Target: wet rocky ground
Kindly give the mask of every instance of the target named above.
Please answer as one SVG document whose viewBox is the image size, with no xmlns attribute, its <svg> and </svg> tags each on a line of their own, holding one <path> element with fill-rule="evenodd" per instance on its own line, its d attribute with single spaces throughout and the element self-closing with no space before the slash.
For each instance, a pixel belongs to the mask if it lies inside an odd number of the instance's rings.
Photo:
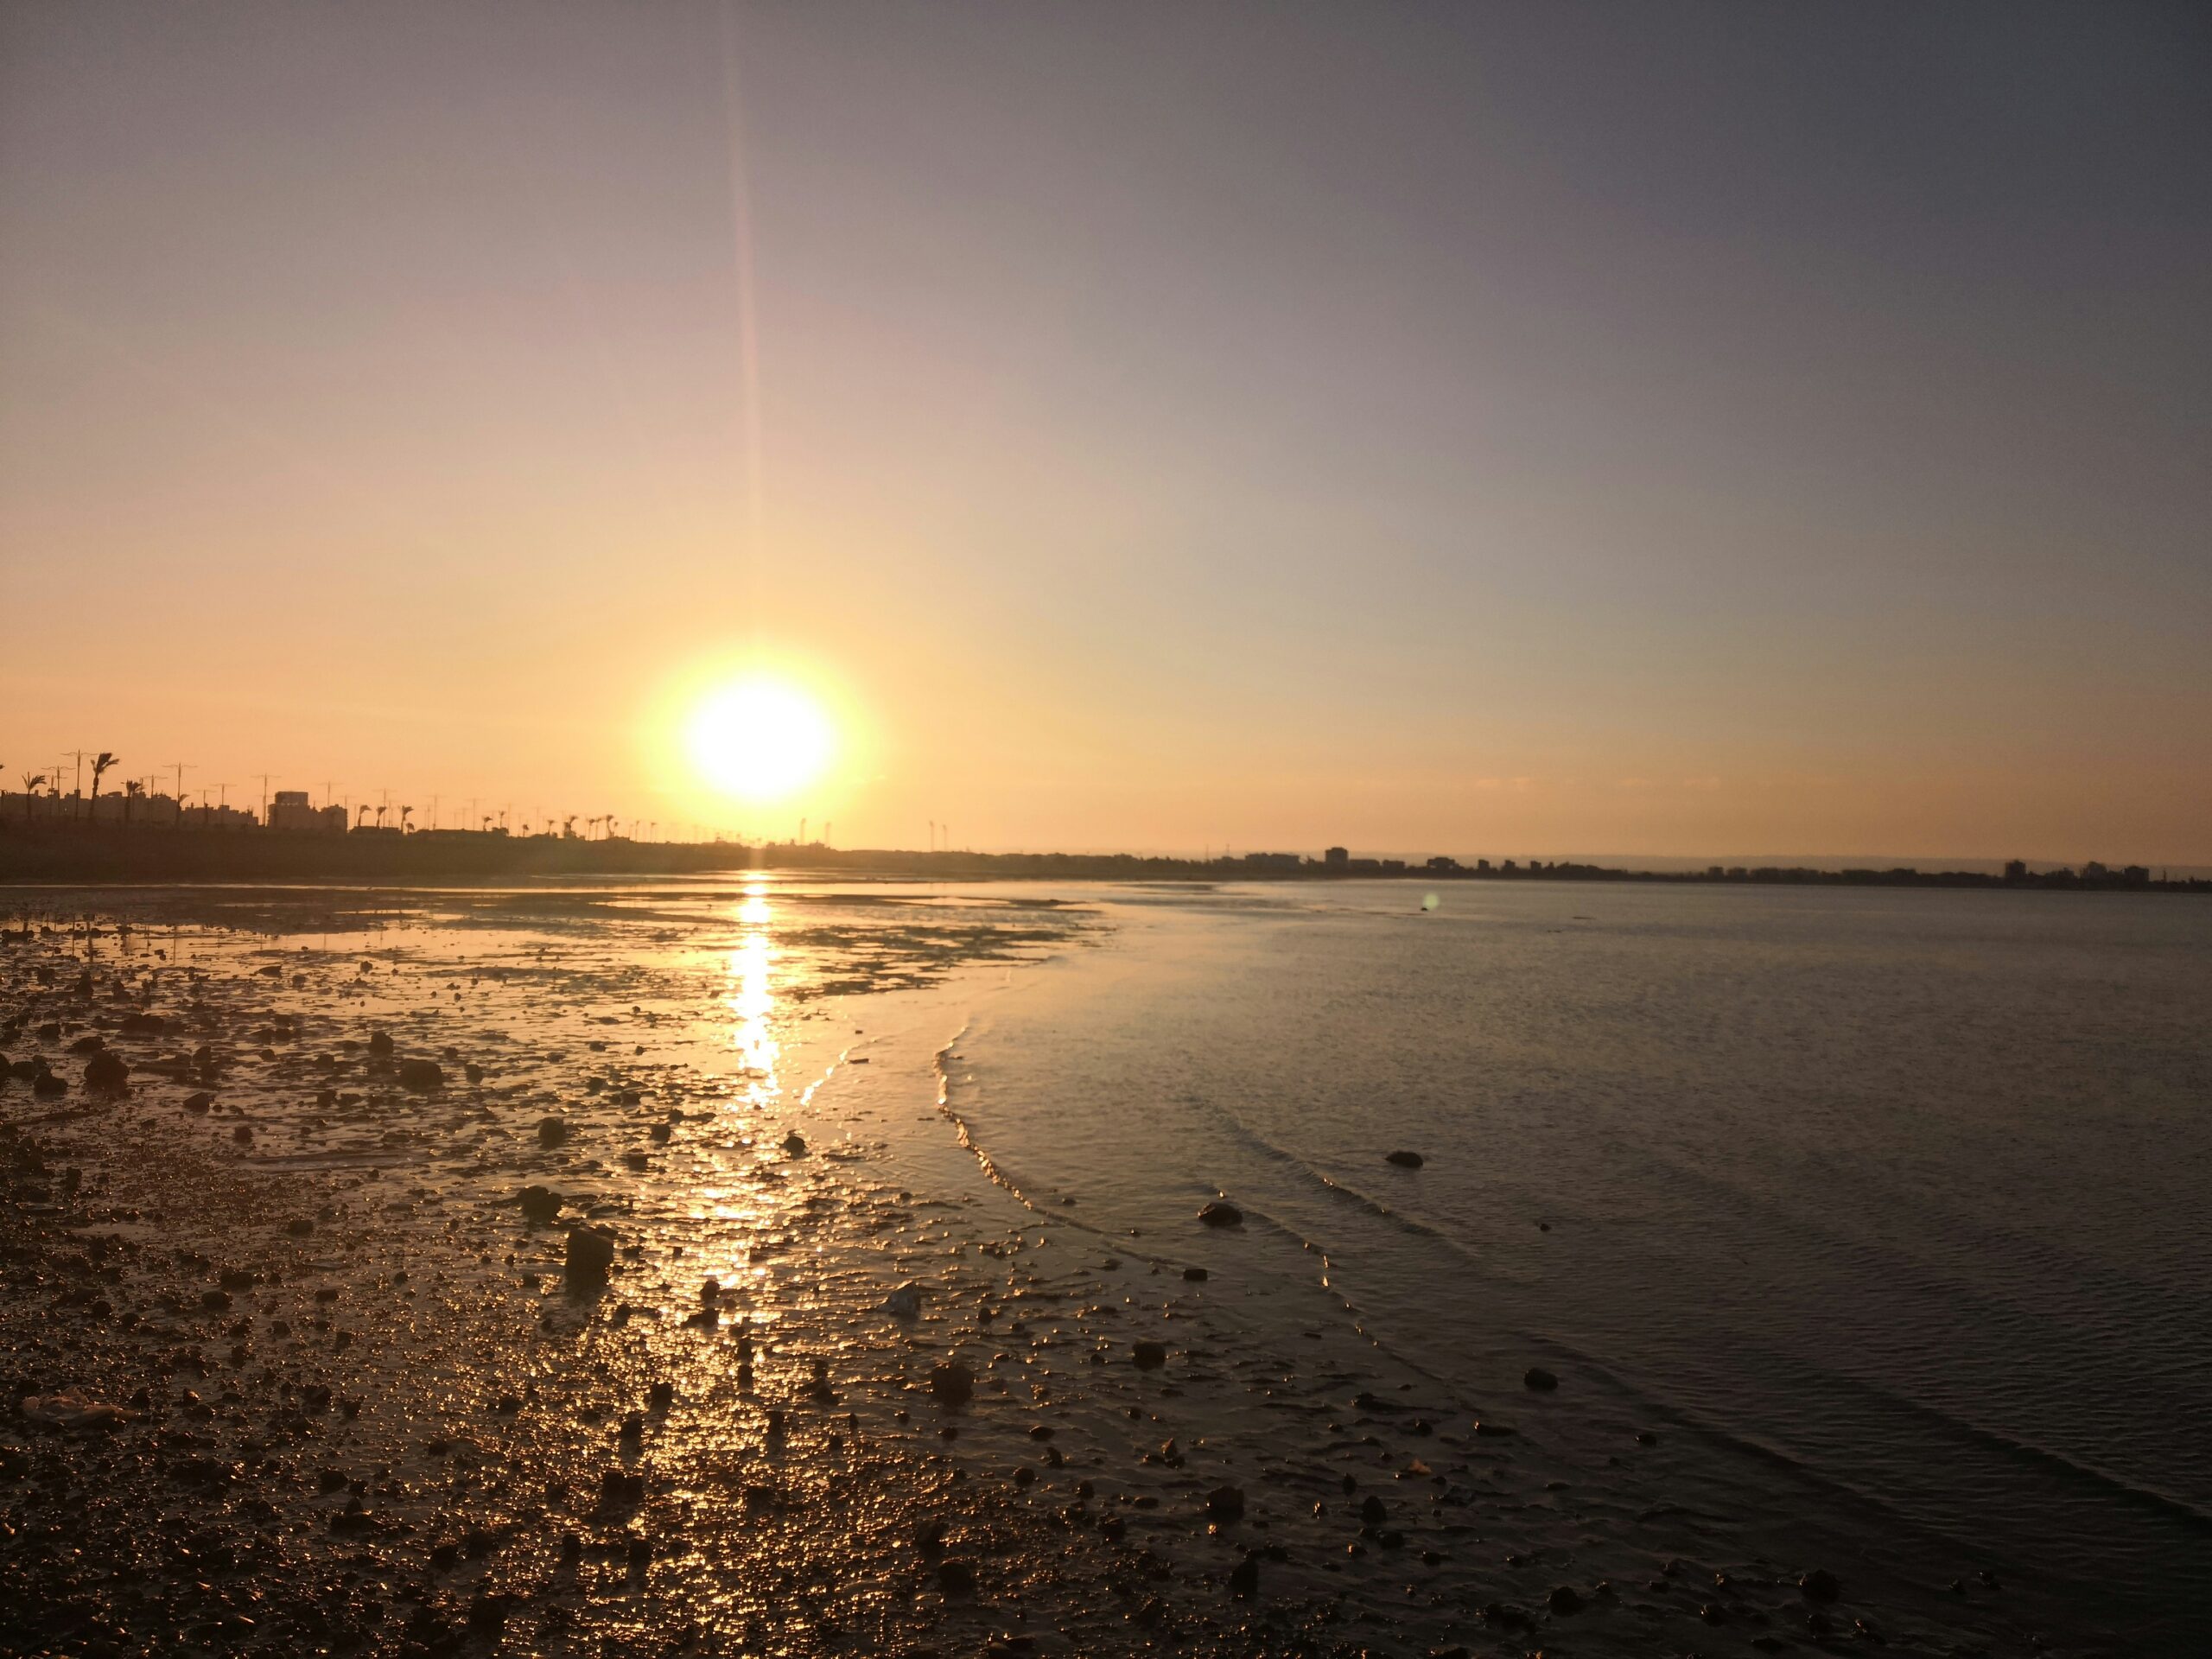
<svg viewBox="0 0 2212 1659">
<path fill-rule="evenodd" d="M 1758 1522 L 1667 1514 L 1651 1428 L 1600 1421 L 1572 1458 L 1546 1444 L 1545 1414 L 1592 1409 L 1537 1367 L 1512 1395 L 1478 1405 L 1363 1347 L 1351 1331 L 1243 1320 L 1200 1262 L 1218 1230 L 1193 1217 L 1189 1240 L 1111 1240 L 1083 1228 L 1075 1194 L 1012 1196 L 983 1178 L 936 1109 L 937 1066 L 968 986 L 1101 935 L 1079 906 L 850 893 L 813 898 L 755 888 L 666 895 L 139 895 L 99 908 L 27 903 L 0 955 L 0 1650 L 11 1653 L 1545 1654 L 2031 1651 L 1993 1580 L 1950 1586 L 1964 1614 L 1939 1624 L 1868 1596 L 1847 1564 L 1768 1558 Z"/>
</svg>

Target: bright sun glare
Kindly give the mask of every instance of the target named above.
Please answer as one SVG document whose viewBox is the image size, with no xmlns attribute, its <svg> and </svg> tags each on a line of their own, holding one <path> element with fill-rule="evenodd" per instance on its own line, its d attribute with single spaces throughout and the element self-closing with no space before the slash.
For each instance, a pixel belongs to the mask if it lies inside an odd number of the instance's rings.
<svg viewBox="0 0 2212 1659">
<path fill-rule="evenodd" d="M 822 707 L 806 693 L 783 681 L 757 677 L 724 685 L 709 693 L 695 709 L 687 726 L 687 747 L 693 765 L 702 781 L 727 795 L 756 804 L 772 804 L 786 798 L 821 777 L 836 749 L 835 730 Z"/>
</svg>

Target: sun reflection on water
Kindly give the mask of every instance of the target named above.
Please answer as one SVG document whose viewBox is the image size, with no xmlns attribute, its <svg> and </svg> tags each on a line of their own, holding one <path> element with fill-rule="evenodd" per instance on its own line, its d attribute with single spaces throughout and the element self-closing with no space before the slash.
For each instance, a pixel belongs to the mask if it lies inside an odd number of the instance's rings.
<svg viewBox="0 0 2212 1659">
<path fill-rule="evenodd" d="M 747 1080 L 748 1101 L 756 1104 L 779 1092 L 775 1072 L 780 1048 L 773 1027 L 774 995 L 772 984 L 775 956 L 770 935 L 771 911 L 764 886 L 749 887 L 737 911 L 737 920 L 747 929 L 727 963 L 731 985 L 724 1002 L 737 1020 L 731 1040 Z"/>
</svg>

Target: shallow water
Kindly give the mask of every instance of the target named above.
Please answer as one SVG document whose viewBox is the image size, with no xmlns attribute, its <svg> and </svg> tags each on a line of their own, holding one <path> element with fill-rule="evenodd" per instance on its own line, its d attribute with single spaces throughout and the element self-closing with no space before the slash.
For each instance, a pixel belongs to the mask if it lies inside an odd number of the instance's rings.
<svg viewBox="0 0 2212 1659">
<path fill-rule="evenodd" d="M 1240 887 L 817 886 L 762 880 L 372 893 L 342 888 L 20 891 L 7 904 L 42 927 L 0 957 L 10 1051 L 77 1066 L 72 1039 L 98 1031 L 137 1066 L 126 1099 L 5 1094 L 0 1115 L 92 1173 L 37 1225 L 215 1263 L 245 1254 L 283 1286 L 341 1285 L 359 1340 L 321 1356 L 278 1290 L 239 1292 L 275 1380 L 305 1364 L 363 1407 L 301 1444 L 370 1484 L 398 1541 L 372 1558 L 313 1557 L 331 1621 L 381 1649 L 401 1602 L 454 1620 L 486 1593 L 512 1594 L 540 1651 L 696 1629 L 709 1651 L 1023 1640 L 1026 1651 L 1653 1653 L 1887 1640 L 1906 1652 L 2190 1653 L 2206 1611 L 2208 1313 L 2212 908 L 2169 897 L 1452 885 L 1427 912 L 1402 884 Z M 83 1351 L 11 1325 L 16 1359 L 50 1380 L 132 1379 L 144 1347 L 213 1338 L 188 1283 L 149 1261 Z M 528 1225 L 516 1193 L 536 1180 L 623 1243 L 607 1295 L 561 1294 L 562 1229 Z M 299 1433 L 283 1412 L 240 1445 L 263 1502 L 316 1530 L 346 1496 L 292 1491 L 260 1443 Z M 423 1446 L 452 1434 L 505 1462 L 500 1481 L 467 1491 Z M 429 1539 L 493 1531 L 516 1541 L 481 1562 L 426 1570 Z M 916 1528 L 944 1523 L 976 1588 L 942 1593 Z M 447 1065 L 443 1088 L 408 1090 L 366 1038 Z M 160 1523 L 240 1527 L 245 1488 L 199 1511 L 163 1497 Z M 586 1501 L 607 1466 L 646 1478 L 643 1502 L 610 1515 Z M 974 1405 L 947 1410 L 925 1379 L 942 1358 L 973 1368 Z M 636 1438 L 613 1432 L 654 1380 L 675 1389 Z M 109 1564 L 85 1556 L 90 1579 L 45 1584 L 99 1610 Z M 1839 1606 L 1808 1605 L 1798 1579 L 1817 1567 L 1843 1580 Z M 563 1527 L 587 1540 L 580 1580 L 555 1548 Z M 1196 1211 L 1219 1194 L 1244 1221 L 1210 1230 Z M 131 1007 L 167 1014 L 165 1035 L 124 1030 Z M 887 1314 L 885 1292 L 914 1284 L 918 1315 Z M 654 1542 L 649 1576 L 620 1565 L 638 1537 Z M 1207 1502 L 1227 1485 L 1248 1507 L 1224 1523 Z M 527 1377 L 518 1417 L 490 1409 Z"/>
<path fill-rule="evenodd" d="M 1078 1195 L 1088 1224 L 1173 1236 L 1217 1191 L 1247 1211 L 1247 1226 L 1205 1249 L 1257 1330 L 1312 1319 L 1323 1281 L 1370 1337 L 1475 1408 L 1537 1358 L 1619 1414 L 1665 1429 L 1668 1502 L 1721 1516 L 1777 1510 L 1941 1608 L 1950 1580 L 1983 1569 L 2024 1592 L 2044 1634 L 2141 1651 L 2188 1651 L 2212 1608 L 2212 906 L 2152 896 L 1451 886 L 1427 913 L 1402 884 L 1118 896 L 1112 950 L 1039 970 L 963 1042 L 950 1097 L 1005 1178 L 1027 1192 Z M 1566 1451 L 1599 1433 L 1554 1413 Z M 1397 1147 L 1425 1154 L 1418 1172 L 1383 1161 Z"/>
</svg>

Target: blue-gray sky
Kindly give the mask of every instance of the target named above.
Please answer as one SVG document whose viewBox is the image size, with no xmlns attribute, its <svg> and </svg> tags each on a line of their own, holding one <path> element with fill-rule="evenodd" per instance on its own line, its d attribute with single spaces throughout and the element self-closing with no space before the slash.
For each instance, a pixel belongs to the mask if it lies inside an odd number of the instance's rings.
<svg viewBox="0 0 2212 1659">
<path fill-rule="evenodd" d="M 760 662 L 815 689 L 845 734 L 830 778 L 773 815 L 840 819 L 840 841 L 919 843 L 933 817 L 976 846 L 1255 846 L 2212 858 L 2212 11 L 2139 5 L 123 4 L 20 2 L 0 13 L 0 556 L 16 647 L 0 660 L 0 758 L 10 773 L 81 745 L 243 777 L 647 818 L 724 820 L 664 741 L 683 698 L 722 671 Z"/>
</svg>

